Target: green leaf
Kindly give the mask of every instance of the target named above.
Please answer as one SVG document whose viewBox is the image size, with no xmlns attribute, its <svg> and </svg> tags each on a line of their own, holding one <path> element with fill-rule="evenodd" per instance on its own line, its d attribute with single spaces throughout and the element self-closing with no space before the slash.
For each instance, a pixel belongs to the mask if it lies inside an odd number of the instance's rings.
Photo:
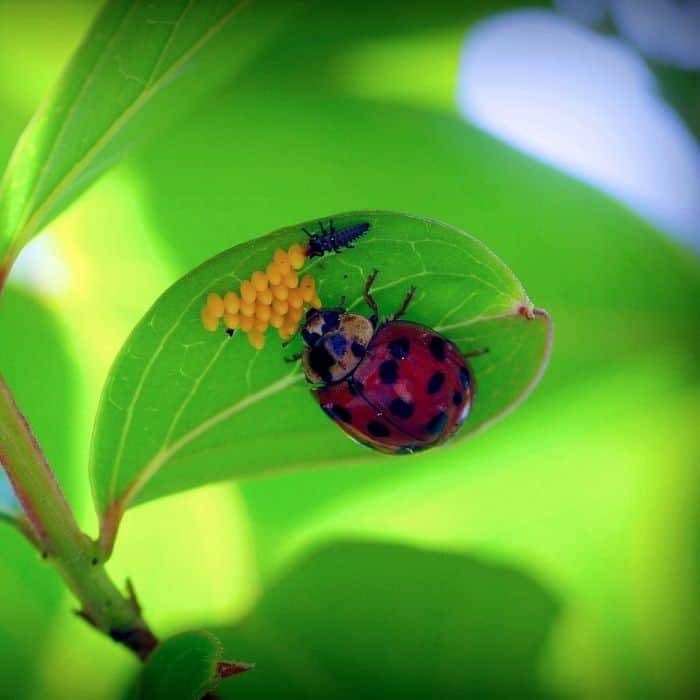
<svg viewBox="0 0 700 700">
<path fill-rule="evenodd" d="M 425 550 L 402 545 L 362 542 L 331 543 L 305 556 L 268 589 L 254 610 L 231 629 L 214 630 L 227 648 L 238 649 L 256 659 L 258 671 L 242 676 L 237 683 L 221 686 L 222 697 L 298 700 L 310 698 L 399 698 L 406 700 L 433 698 L 552 698 L 544 689 L 539 667 L 562 607 L 551 591 L 529 573 L 511 565 L 490 562 L 471 556 Z"/>
<path fill-rule="evenodd" d="M 199 313 L 208 293 L 237 289 L 241 281 L 268 264 L 275 249 L 306 240 L 300 226 L 315 226 L 315 222 L 306 222 L 231 249 L 201 265 L 167 290 L 138 324 L 118 356 L 109 375 L 98 412 L 91 461 L 94 491 L 103 522 L 105 545 L 109 548 L 119 518 L 127 506 L 217 480 L 258 477 L 283 470 L 388 459 L 349 440 L 321 411 L 308 390 L 300 363 L 285 363 L 285 357 L 301 349 L 299 338 L 285 351 L 271 331 L 264 351 L 254 351 L 243 334 L 208 333 L 202 329 Z M 478 394 L 470 417 L 454 440 L 460 441 L 482 429 L 516 405 L 532 388 L 544 368 L 551 341 L 551 326 L 545 312 L 534 311 L 524 289 L 506 265 L 477 240 L 445 224 L 406 215 L 381 212 L 356 212 L 332 217 L 338 228 L 365 220 L 372 225 L 369 233 L 343 254 L 317 259 L 306 267 L 314 273 L 323 302 L 334 307 L 345 294 L 347 308 L 366 312 L 362 295 L 365 279 L 375 265 L 381 272 L 373 290 L 381 310 L 387 315 L 397 309 L 411 284 L 418 288 L 406 318 L 441 330 L 465 351 L 488 348 L 489 352 L 473 359 Z"/>
<path fill-rule="evenodd" d="M 142 671 L 140 691 L 140 697 L 150 700 L 197 700 L 218 686 L 220 679 L 218 667 L 222 654 L 222 644 L 210 633 L 203 631 L 190 631 L 171 638 L 160 644 L 149 658 Z"/>
<path fill-rule="evenodd" d="M 162 129 L 163 122 L 182 112 L 217 82 L 231 73 L 287 11 L 275 12 L 271 3 L 252 4 L 244 0 L 178 0 L 150 3 L 143 0 L 113 0 L 107 3 L 54 89 L 37 112 L 17 144 L 0 187 L 0 282 L 20 249 L 118 157 L 127 143 L 143 136 L 145 130 Z M 214 55 L 212 45 L 221 52 Z"/>
</svg>

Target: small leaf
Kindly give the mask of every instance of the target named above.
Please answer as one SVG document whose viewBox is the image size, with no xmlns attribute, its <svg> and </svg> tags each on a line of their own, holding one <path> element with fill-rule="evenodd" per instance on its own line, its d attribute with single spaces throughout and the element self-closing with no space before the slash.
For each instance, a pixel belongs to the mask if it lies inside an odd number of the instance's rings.
<svg viewBox="0 0 700 700">
<path fill-rule="evenodd" d="M 208 293 L 237 289 L 241 281 L 268 264 L 275 249 L 306 240 L 300 226 L 314 227 L 317 222 L 307 222 L 228 250 L 192 271 L 164 293 L 133 331 L 110 372 L 98 412 L 91 465 L 94 490 L 103 522 L 103 545 L 109 550 L 120 515 L 129 505 L 217 480 L 258 477 L 283 470 L 388 459 L 351 441 L 322 413 L 309 391 L 300 364 L 283 360 L 301 349 L 299 338 L 285 351 L 272 333 L 263 351 L 255 351 L 241 334 L 209 333 L 203 330 L 199 312 Z M 477 240 L 445 224 L 405 215 L 382 212 L 356 212 L 332 217 L 337 228 L 368 221 L 371 230 L 351 249 L 315 260 L 306 266 L 315 276 L 323 303 L 335 307 L 345 295 L 347 308 L 366 314 L 362 293 L 367 276 L 375 266 L 381 271 L 373 290 L 381 311 L 387 315 L 397 309 L 411 284 L 418 289 L 405 318 L 438 329 L 467 352 L 487 348 L 489 353 L 470 359 L 476 375 L 477 396 L 472 412 L 453 442 L 473 435 L 512 408 L 530 391 L 544 368 L 551 341 L 551 325 L 545 313 L 534 310 L 521 284 L 503 262 Z"/>
<path fill-rule="evenodd" d="M 276 24 L 280 13 L 276 10 L 259 11 L 244 0 L 145 2 L 141 0 L 110 0 L 101 12 L 53 91 L 40 108 L 18 142 L 0 186 L 0 283 L 20 249 L 118 157 L 128 141 L 141 136 L 144 124 L 149 120 L 151 130 L 184 110 L 225 74 L 230 74 L 259 42 L 261 36 Z M 208 66 L 200 55 L 228 28 L 230 22 L 238 29 L 235 36 L 225 35 L 225 55 Z M 160 97 L 156 104 L 168 107 L 156 113 L 152 104 L 161 91 L 167 94 L 167 101 Z M 186 73 L 187 89 L 171 84 Z M 251 12 L 256 16 L 255 22 L 249 21 Z"/>
<path fill-rule="evenodd" d="M 222 677 L 219 668 L 222 663 L 222 645 L 211 633 L 203 631 L 190 631 L 175 636 L 160 644 L 149 658 L 142 671 L 140 690 L 140 697 L 150 700 L 197 700 L 217 687 Z"/>
</svg>

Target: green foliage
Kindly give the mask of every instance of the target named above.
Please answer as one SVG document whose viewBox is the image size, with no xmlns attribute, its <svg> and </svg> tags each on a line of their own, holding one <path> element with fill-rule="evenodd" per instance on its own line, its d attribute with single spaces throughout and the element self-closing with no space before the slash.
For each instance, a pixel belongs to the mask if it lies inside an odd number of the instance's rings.
<svg viewBox="0 0 700 700">
<path fill-rule="evenodd" d="M 303 557 L 280 581 L 274 582 L 254 610 L 231 629 L 215 630 L 227 649 L 244 649 L 256 657 L 256 672 L 243 675 L 236 683 L 221 687 L 226 697 L 303 699 L 310 698 L 396 698 L 420 700 L 427 698 L 544 698 L 537 679 L 537 669 L 546 641 L 560 610 L 558 601 L 530 577 L 511 567 L 491 564 L 469 556 L 428 551 L 400 545 L 363 542 L 338 542 L 321 548 Z"/>
<path fill-rule="evenodd" d="M 252 349 L 243 335 L 210 334 L 202 328 L 199 313 L 209 291 L 224 294 L 270 261 L 275 249 L 306 239 L 300 227 L 316 225 L 308 221 L 232 249 L 208 261 L 174 285 L 154 304 L 127 341 L 110 373 L 97 418 L 92 465 L 98 508 L 102 514 L 172 492 L 225 478 L 249 478 L 286 470 L 379 459 L 376 454 L 350 441 L 324 416 L 311 398 L 299 363 L 287 364 L 283 357 L 301 348 L 299 340 L 286 351 L 273 339 L 262 352 Z M 370 232 L 350 250 L 310 263 L 307 267 L 316 277 L 319 294 L 332 307 L 345 295 L 347 308 L 368 312 L 361 297 L 365 281 L 374 266 L 381 270 L 373 291 L 385 316 L 397 309 L 411 284 L 418 288 L 406 317 L 442 331 L 465 352 L 487 348 L 487 354 L 473 359 L 477 380 L 477 397 L 473 413 L 457 437 L 462 439 L 487 425 L 522 399 L 539 376 L 549 352 L 550 328 L 546 315 L 534 315 L 525 291 L 509 269 L 481 243 L 451 227 L 430 220 L 381 212 L 358 212 L 333 217 L 338 229 L 364 220 L 371 224 Z"/>
<path fill-rule="evenodd" d="M 438 3 L 395 7 L 369 2 L 318 3 L 265 52 L 243 78 L 205 99 L 197 99 L 248 35 L 258 45 L 264 14 L 239 25 L 260 3 L 252 2 L 227 25 L 231 32 L 212 55 L 192 63 L 126 131 L 138 138 L 157 127 L 159 135 L 57 224 L 75 290 L 92 314 L 75 318 L 75 308 L 55 302 L 49 311 L 8 285 L 0 309 L 0 365 L 79 513 L 88 503 L 84 457 L 102 376 L 90 359 L 116 350 L 115 337 L 153 302 L 140 278 L 113 285 L 114 269 L 130 270 L 129 261 L 160 244 L 159 268 L 177 277 L 217 252 L 281 225 L 330 213 L 379 207 L 436 217 L 472 232 L 513 266 L 535 301 L 545 304 L 557 322 L 556 352 L 540 387 L 518 413 L 474 441 L 407 459 L 382 459 L 354 447 L 317 411 L 301 381 L 289 399 L 314 428 L 341 445 L 356 466 L 294 472 L 242 484 L 246 512 L 260 569 L 236 566 L 235 574 L 262 588 L 260 602 L 240 623 L 217 631 L 227 650 L 259 662 L 257 671 L 219 690 L 237 697 L 308 696 L 304 689 L 345 683 L 356 693 L 428 697 L 442 687 L 494 688 L 494 664 L 522 681 L 511 695 L 539 694 L 538 681 L 568 697 L 691 697 L 697 686 L 698 629 L 697 502 L 698 328 L 700 273 L 697 260 L 609 197 L 512 149 L 470 125 L 454 112 L 452 86 L 462 39 L 470 21 L 494 11 L 494 3 Z M 10 528 L 0 528 L 0 687 L 16 698 L 112 697 L 134 664 L 71 614 L 57 582 Z M 223 563 L 213 576 L 211 564 L 222 547 L 252 558 L 247 527 L 217 529 L 182 564 L 182 576 L 169 567 L 143 566 L 165 550 L 179 557 L 184 543 L 167 528 L 169 517 L 189 522 L 222 506 L 204 489 L 183 498 L 147 505 L 130 515 L 135 528 L 165 533 L 151 552 L 135 530 L 120 552 L 125 571 L 177 595 L 183 610 L 207 607 L 188 584 L 206 575 L 245 604 L 248 599 L 226 585 L 235 573 Z M 25 114 L 12 97 L 25 78 L 7 70 L 1 80 L 3 154 Z M 126 189 L 138 229 L 121 248 L 123 223 L 97 213 L 114 186 Z M 308 547 L 352 534 L 419 543 L 433 552 L 374 545 L 332 545 L 309 556 Z M 438 676 L 411 644 L 413 632 L 426 646 L 456 639 L 450 667 Z M 16 38 L 37 63 L 55 64 L 55 49 L 29 31 Z M 197 462 L 178 480 L 175 462 L 140 493 L 144 500 L 161 494 L 159 479 L 172 477 L 171 490 L 188 486 Z M 197 102 L 173 132 L 160 131 L 162 120 Z M 215 391 L 223 397 L 233 384 L 228 362 Z M 161 609 L 157 594 L 142 598 L 148 616 Z M 282 353 L 270 338 L 265 353 L 276 368 Z M 324 261 L 330 279 L 335 266 L 359 249 Z M 438 554 L 446 550 L 483 553 L 483 559 Z M 73 234 L 96 245 L 69 249 Z M 65 22 L 66 4 L 56 30 L 78 36 Z M 241 447 L 258 459 L 269 445 Z M 239 465 L 237 447 L 224 450 L 232 465 Z M 57 325 L 74 331 L 67 347 Z M 245 340 L 221 352 L 248 351 Z M 232 486 L 231 510 L 239 508 L 238 490 Z M 435 71 L 433 47 L 446 59 Z M 390 305 L 401 297 L 398 289 L 384 296 Z M 196 566 L 204 549 L 210 567 Z M 17 196 L 15 214 L 29 203 Z M 162 626 L 178 629 L 181 617 Z"/>
<path fill-rule="evenodd" d="M 251 32 L 250 13 L 245 0 L 221 0 L 212 3 L 181 0 L 147 3 L 136 0 L 113 0 L 107 3 L 53 91 L 37 112 L 15 149 L 0 186 L 0 269 L 12 261 L 22 247 L 99 175 L 118 158 L 125 145 L 184 110 L 221 79 L 222 69 L 213 69 L 200 55 L 214 40 L 234 42 L 235 50 L 226 52 L 225 76 L 231 72 L 278 20 L 276 12 L 255 12 Z M 175 79 L 188 70 L 190 74 L 184 86 Z M 236 24 L 236 34 L 225 33 L 230 22 Z M 268 10 L 275 4 L 267 2 Z"/>
<path fill-rule="evenodd" d="M 140 687 L 140 697 L 144 700 L 197 700 L 215 689 L 219 684 L 218 664 L 222 659 L 222 645 L 212 634 L 202 631 L 191 631 L 176 636 L 162 642 L 150 657 L 143 668 Z"/>
</svg>

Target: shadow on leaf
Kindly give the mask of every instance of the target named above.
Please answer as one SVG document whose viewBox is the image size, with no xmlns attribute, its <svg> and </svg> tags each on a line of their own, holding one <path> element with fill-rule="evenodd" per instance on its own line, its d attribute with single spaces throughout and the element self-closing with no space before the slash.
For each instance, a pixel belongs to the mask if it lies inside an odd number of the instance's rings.
<svg viewBox="0 0 700 700">
<path fill-rule="evenodd" d="M 221 686 L 220 691 L 225 697 L 305 699 L 432 698 L 549 698 L 538 685 L 537 676 L 540 656 L 560 607 L 556 599 L 531 578 L 512 568 L 480 561 L 474 557 L 434 552 L 393 544 L 335 543 L 314 552 L 269 589 L 254 612 L 234 628 L 213 631 L 224 643 L 225 655 L 256 661 L 256 670 Z"/>
</svg>

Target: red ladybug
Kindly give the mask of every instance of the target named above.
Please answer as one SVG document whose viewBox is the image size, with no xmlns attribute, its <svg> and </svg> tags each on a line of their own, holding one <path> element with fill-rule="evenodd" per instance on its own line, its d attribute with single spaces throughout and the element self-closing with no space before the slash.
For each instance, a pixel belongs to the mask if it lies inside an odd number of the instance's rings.
<svg viewBox="0 0 700 700">
<path fill-rule="evenodd" d="M 346 312 L 344 308 L 309 309 L 302 335 L 305 345 L 302 357 L 307 380 L 316 386 L 312 391 L 322 408 L 343 430 L 360 443 L 383 452 L 402 454 L 420 451 L 443 443 L 455 433 L 467 417 L 474 398 L 474 377 L 465 357 L 453 343 L 429 327 L 397 319 L 406 311 L 416 288 L 411 288 L 398 312 L 378 325 L 378 309 L 370 291 L 377 274 L 376 269 L 365 284 L 364 299 L 373 312 L 371 317 Z"/>
</svg>

